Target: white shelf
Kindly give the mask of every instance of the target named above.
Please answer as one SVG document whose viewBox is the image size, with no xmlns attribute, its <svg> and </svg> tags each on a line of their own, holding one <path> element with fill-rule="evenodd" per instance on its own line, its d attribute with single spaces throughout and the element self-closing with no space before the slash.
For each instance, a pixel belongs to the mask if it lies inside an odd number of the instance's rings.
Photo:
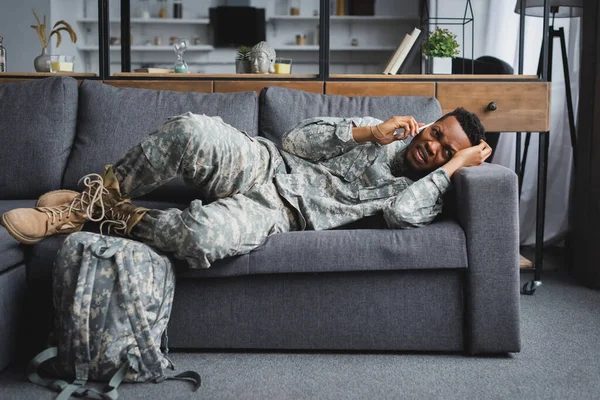
<svg viewBox="0 0 600 400">
<path fill-rule="evenodd" d="M 352 46 L 348 45 L 348 46 L 333 47 L 329 50 L 334 51 L 391 51 L 396 50 L 397 47 L 393 46 L 374 46 L 370 47 L 360 46 Z M 319 51 L 319 45 L 285 45 L 283 46 L 275 46 L 275 51 Z"/>
<path fill-rule="evenodd" d="M 277 44 L 274 48 L 276 52 L 279 51 L 318 51 L 320 46 L 316 45 L 285 45 L 277 46 Z"/>
<path fill-rule="evenodd" d="M 331 16 L 329 21 L 364 21 L 368 22 L 375 21 L 401 21 L 403 20 L 408 21 L 415 20 L 419 20 L 419 17 L 393 16 Z M 297 20 L 295 21 L 303 20 L 316 21 L 320 20 L 318 16 L 302 16 L 280 15 L 276 15 L 268 18 L 267 17 L 267 21 L 274 20 L 272 21 L 283 20 Z"/>
<path fill-rule="evenodd" d="M 166 18 L 152 18 L 148 19 L 138 18 L 131 18 L 130 20 L 131 24 L 172 24 L 189 25 L 193 25 L 197 24 L 204 25 L 209 24 L 209 18 L 186 19 Z M 95 18 L 83 18 L 76 21 L 83 24 L 97 24 L 98 20 Z M 111 19 L 109 22 L 112 24 L 119 24 L 121 20 L 117 19 Z"/>
<path fill-rule="evenodd" d="M 166 46 L 144 45 L 131 45 L 131 51 L 134 52 L 174 52 L 173 46 Z M 194 51 L 213 51 L 215 48 L 211 45 L 195 45 L 187 47 L 187 52 Z M 99 50 L 99 47 L 95 45 L 81 45 L 83 46 L 78 46 L 78 50 L 83 51 L 89 51 L 91 52 Z M 121 46 L 110 46 L 110 51 L 121 51 Z"/>
</svg>

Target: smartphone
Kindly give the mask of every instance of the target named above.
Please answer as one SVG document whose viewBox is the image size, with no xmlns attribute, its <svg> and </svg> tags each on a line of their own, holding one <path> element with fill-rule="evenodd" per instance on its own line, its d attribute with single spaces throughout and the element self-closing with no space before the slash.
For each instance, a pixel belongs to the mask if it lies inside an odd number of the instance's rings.
<svg viewBox="0 0 600 400">
<path fill-rule="evenodd" d="M 430 126 L 434 124 L 436 122 L 432 122 L 432 123 L 427 124 L 419 128 L 417 133 L 420 133 L 425 129 Z M 398 135 L 399 133 L 397 130 L 394 134 L 394 135 Z"/>
<path fill-rule="evenodd" d="M 436 122 L 432 122 L 432 123 L 427 124 L 423 126 L 418 129 L 418 133 L 420 133 L 427 128 L 435 123 Z"/>
</svg>

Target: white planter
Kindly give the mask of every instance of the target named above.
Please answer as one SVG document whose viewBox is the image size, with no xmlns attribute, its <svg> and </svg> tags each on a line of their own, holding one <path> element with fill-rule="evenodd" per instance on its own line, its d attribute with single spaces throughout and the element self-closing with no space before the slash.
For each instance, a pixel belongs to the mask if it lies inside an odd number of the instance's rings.
<svg viewBox="0 0 600 400">
<path fill-rule="evenodd" d="M 444 58 L 435 57 L 430 59 L 429 58 L 430 70 L 430 74 L 452 74 L 452 58 L 448 57 Z"/>
</svg>

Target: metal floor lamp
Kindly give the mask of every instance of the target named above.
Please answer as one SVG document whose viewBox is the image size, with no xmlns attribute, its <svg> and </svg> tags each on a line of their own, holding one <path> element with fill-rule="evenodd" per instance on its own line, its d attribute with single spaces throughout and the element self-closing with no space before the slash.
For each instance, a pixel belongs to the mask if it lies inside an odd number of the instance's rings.
<svg viewBox="0 0 600 400">
<path fill-rule="evenodd" d="M 552 77 L 553 43 L 555 38 L 559 38 L 560 42 L 565 85 L 570 134 L 574 163 L 576 167 L 575 151 L 576 143 L 576 132 L 569 73 L 564 32 L 562 27 L 555 29 L 554 24 L 555 18 L 572 18 L 581 16 L 583 12 L 583 0 L 518 0 L 514 11 L 521 15 L 519 53 L 519 74 L 523 74 L 524 40 L 524 22 L 525 16 L 545 17 L 544 26 L 545 35 L 539 60 L 537 75 L 551 83 Z M 545 209 L 545 197 L 547 170 L 547 164 L 549 144 L 548 132 L 540 132 L 540 142 L 538 166 L 538 197 L 536 231 L 536 252 L 534 266 L 534 279 L 526 283 L 523 288 L 523 293 L 530 295 L 534 293 L 537 287 L 541 286 L 541 277 L 543 250 L 543 240 Z M 531 131 L 526 133 L 525 145 L 522 160 L 520 156 L 521 150 L 521 133 L 517 132 L 517 138 L 516 159 L 515 168 L 519 176 L 519 195 L 521 191 L 531 135 Z M 547 22 L 551 16 L 551 25 Z M 546 37 L 548 42 L 546 47 Z"/>
</svg>

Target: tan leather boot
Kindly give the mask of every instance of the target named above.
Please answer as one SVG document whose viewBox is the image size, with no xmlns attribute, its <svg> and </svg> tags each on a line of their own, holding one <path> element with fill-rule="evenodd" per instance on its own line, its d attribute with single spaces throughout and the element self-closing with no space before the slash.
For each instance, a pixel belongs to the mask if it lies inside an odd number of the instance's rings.
<svg viewBox="0 0 600 400">
<path fill-rule="evenodd" d="M 53 207 L 61 205 L 66 203 L 70 203 L 74 198 L 80 194 L 80 193 L 72 190 L 62 189 L 48 192 L 39 197 L 34 207 Z"/>
<path fill-rule="evenodd" d="M 123 236 L 131 236 L 131 231 L 136 224 L 140 221 L 149 209 L 142 207 L 135 206 L 129 199 L 125 199 L 106 210 L 106 219 L 101 224 L 100 229 L 102 233 L 103 226 L 108 225 L 108 233 L 112 231 Z"/>
<path fill-rule="evenodd" d="M 83 191 L 73 197 L 71 193 L 60 191 L 50 192 L 40 197 L 38 202 L 49 206 L 40 206 L 33 208 L 25 208 L 15 209 L 3 214 L 0 222 L 15 239 L 24 244 L 35 244 L 47 236 L 62 233 L 71 233 L 81 230 L 86 221 L 102 221 L 106 214 L 106 207 L 111 207 L 121 201 L 119 187 L 111 166 L 107 166 L 103 175 L 91 174 L 85 176 L 79 181 L 86 187 Z M 70 197 L 71 201 L 56 205 L 51 204 Z"/>
</svg>

